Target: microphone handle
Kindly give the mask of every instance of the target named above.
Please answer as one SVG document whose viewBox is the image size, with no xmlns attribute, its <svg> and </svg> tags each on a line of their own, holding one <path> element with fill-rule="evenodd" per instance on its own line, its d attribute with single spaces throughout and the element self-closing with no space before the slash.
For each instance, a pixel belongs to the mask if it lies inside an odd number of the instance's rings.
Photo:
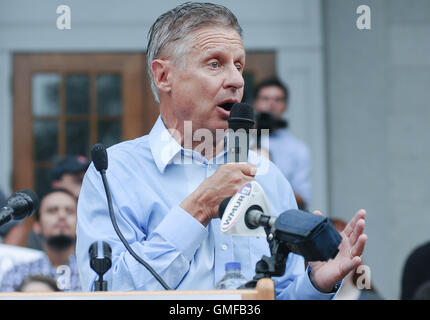
<svg viewBox="0 0 430 320">
<path fill-rule="evenodd" d="M 0 209 L 0 226 L 1 226 L 6 223 L 10 221 L 12 217 L 14 211 L 12 208 L 8 207 L 4 207 Z"/>
<path fill-rule="evenodd" d="M 107 198 L 110 218 L 115 231 L 122 242 L 131 255 L 149 271 L 163 287 L 163 288 L 167 290 L 171 290 L 170 288 L 164 281 L 149 264 L 145 262 L 142 258 L 138 256 L 130 246 L 127 241 L 124 237 L 119 228 L 116 221 L 113 210 L 112 200 L 109 187 L 106 176 L 106 172 L 104 169 L 100 171 L 102 177 L 103 183 Z"/>
<path fill-rule="evenodd" d="M 235 132 L 230 129 L 229 136 L 229 142 L 227 156 L 227 162 L 231 163 L 232 162 L 248 162 L 249 144 L 249 134 L 244 129 L 240 129 Z"/>
</svg>

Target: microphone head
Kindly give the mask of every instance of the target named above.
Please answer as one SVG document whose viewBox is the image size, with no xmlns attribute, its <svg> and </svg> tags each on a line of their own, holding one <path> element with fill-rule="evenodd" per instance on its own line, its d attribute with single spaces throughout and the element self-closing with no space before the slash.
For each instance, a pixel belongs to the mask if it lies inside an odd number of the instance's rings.
<svg viewBox="0 0 430 320">
<path fill-rule="evenodd" d="M 19 220 L 31 215 L 33 213 L 38 210 L 39 206 L 39 198 L 32 190 L 26 189 L 21 191 L 16 192 L 10 196 L 10 197 L 7 201 L 7 206 L 14 209 L 13 216 L 15 220 Z"/>
<path fill-rule="evenodd" d="M 229 129 L 233 129 L 233 131 L 240 129 L 244 129 L 248 132 L 254 125 L 254 114 L 253 107 L 248 104 L 242 103 L 235 103 L 232 107 L 229 118 L 228 119 Z"/>
<path fill-rule="evenodd" d="M 110 269 L 112 265 L 112 250 L 110 246 L 107 242 L 103 241 L 96 241 L 89 246 L 90 266 L 97 274 L 102 275 Z"/>
<path fill-rule="evenodd" d="M 97 170 L 98 171 L 107 170 L 108 166 L 108 159 L 107 152 L 105 146 L 101 143 L 97 143 L 92 147 L 91 152 L 92 160 Z"/>
</svg>

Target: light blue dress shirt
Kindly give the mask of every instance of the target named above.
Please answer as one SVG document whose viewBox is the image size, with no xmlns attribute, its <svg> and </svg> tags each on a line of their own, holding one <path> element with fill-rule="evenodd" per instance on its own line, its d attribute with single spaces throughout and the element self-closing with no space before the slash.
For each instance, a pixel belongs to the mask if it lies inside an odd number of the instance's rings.
<svg viewBox="0 0 430 320">
<path fill-rule="evenodd" d="M 224 161 L 226 153 L 221 153 L 209 162 L 200 154 L 191 150 L 184 150 L 169 133 L 159 117 L 149 135 L 115 145 L 108 149 L 108 161 L 107 178 L 110 185 L 114 209 L 119 227 L 134 251 L 148 263 L 172 289 L 185 290 L 214 290 L 216 283 L 225 275 L 225 263 L 235 261 L 241 263 L 243 275 L 250 281 L 255 274 L 255 265 L 262 255 L 269 255 L 269 247 L 265 238 L 230 236 L 220 233 L 220 219 L 213 219 L 206 228 L 178 205 L 207 178 L 211 176 Z M 78 204 L 77 245 L 76 250 L 83 290 L 93 291 L 93 283 L 97 276 L 89 265 L 88 249 L 93 242 L 99 240 L 108 242 L 112 249 L 112 266 L 103 279 L 108 281 L 108 290 L 116 291 L 143 290 L 157 291 L 164 290 L 150 273 L 130 255 L 117 236 L 110 221 L 105 193 L 100 175 L 92 163 L 84 178 Z M 272 208 L 272 214 L 277 215 L 288 209 L 297 207 L 290 185 L 273 163 L 250 150 L 249 161 L 257 166 L 256 179 L 264 189 Z M 275 278 L 276 298 L 281 299 L 331 299 L 335 294 L 323 294 L 314 288 L 305 269 L 303 257 L 291 253 L 287 259 L 286 273 L 281 277 Z"/>
<path fill-rule="evenodd" d="M 279 129 L 269 136 L 269 148 L 271 159 L 285 176 L 290 183 L 294 191 L 300 195 L 309 206 L 312 196 L 311 171 L 310 153 L 308 147 L 302 142 L 295 137 L 286 129 Z"/>
</svg>

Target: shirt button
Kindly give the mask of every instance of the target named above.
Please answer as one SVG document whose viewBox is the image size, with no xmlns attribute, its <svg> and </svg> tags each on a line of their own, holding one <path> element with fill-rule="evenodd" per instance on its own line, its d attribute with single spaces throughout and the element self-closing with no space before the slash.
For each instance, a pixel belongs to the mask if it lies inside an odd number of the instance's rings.
<svg viewBox="0 0 430 320">
<path fill-rule="evenodd" d="M 223 251 L 226 251 L 228 249 L 227 245 L 223 244 L 221 247 Z"/>
</svg>

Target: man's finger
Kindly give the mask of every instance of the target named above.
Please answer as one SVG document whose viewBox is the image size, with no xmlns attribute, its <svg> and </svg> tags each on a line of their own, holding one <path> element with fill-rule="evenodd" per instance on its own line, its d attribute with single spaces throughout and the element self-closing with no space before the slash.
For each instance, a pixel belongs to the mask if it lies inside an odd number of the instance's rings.
<svg viewBox="0 0 430 320">
<path fill-rule="evenodd" d="M 354 231 L 355 225 L 356 224 L 358 220 L 363 219 L 365 218 L 366 212 L 364 209 L 360 209 L 355 215 L 352 220 L 348 223 L 344 230 L 344 231 L 345 234 L 348 238 L 353 231 Z"/>
<path fill-rule="evenodd" d="M 257 170 L 256 166 L 250 163 L 244 162 L 239 162 L 241 163 L 236 163 L 236 165 L 241 171 L 244 175 L 253 177 L 256 175 L 257 171 Z"/>
<path fill-rule="evenodd" d="M 342 278 L 343 278 L 349 273 L 356 268 L 361 264 L 361 258 L 357 256 L 356 255 L 353 259 L 345 260 L 344 260 L 342 265 L 341 266 Z"/>
<path fill-rule="evenodd" d="M 349 238 L 349 242 L 351 246 L 356 245 L 354 244 L 358 241 L 357 240 L 364 231 L 365 223 L 364 219 L 359 219 L 356 223 L 353 231 Z"/>
<path fill-rule="evenodd" d="M 353 246 L 351 250 L 351 254 L 353 257 L 357 256 L 361 256 L 364 251 L 364 249 L 367 239 L 367 235 L 365 234 L 361 234 L 357 241 L 357 243 Z"/>
<path fill-rule="evenodd" d="M 319 210 L 315 210 L 314 212 L 313 210 L 313 214 L 321 216 L 323 216 L 323 215 Z"/>
</svg>

